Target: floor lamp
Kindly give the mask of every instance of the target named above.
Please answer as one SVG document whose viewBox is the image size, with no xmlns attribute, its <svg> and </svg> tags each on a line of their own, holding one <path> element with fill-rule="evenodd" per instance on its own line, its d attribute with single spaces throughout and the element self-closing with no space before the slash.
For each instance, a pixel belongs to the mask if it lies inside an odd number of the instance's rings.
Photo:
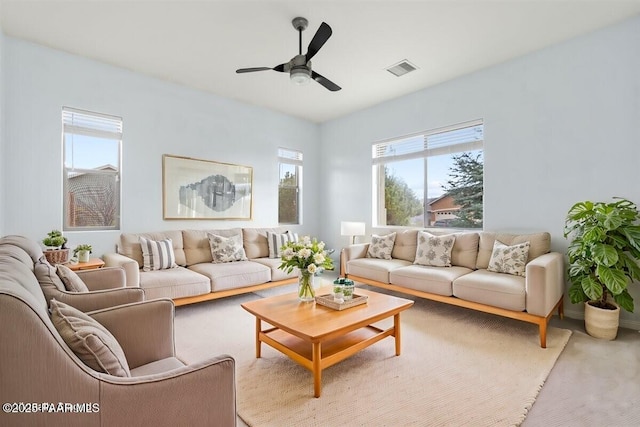
<svg viewBox="0 0 640 427">
<path fill-rule="evenodd" d="M 365 222 L 352 222 L 342 221 L 341 224 L 341 236 L 351 236 L 351 244 L 355 244 L 356 236 L 365 236 Z"/>
</svg>

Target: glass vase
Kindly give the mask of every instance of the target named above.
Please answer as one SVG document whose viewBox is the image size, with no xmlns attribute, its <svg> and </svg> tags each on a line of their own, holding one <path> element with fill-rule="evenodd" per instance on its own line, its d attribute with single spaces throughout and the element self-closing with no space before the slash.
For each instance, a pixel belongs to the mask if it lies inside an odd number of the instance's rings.
<svg viewBox="0 0 640 427">
<path fill-rule="evenodd" d="M 305 270 L 301 270 L 299 274 L 298 291 L 298 296 L 300 301 L 305 302 L 310 302 L 315 300 L 314 279 L 315 275 Z"/>
</svg>

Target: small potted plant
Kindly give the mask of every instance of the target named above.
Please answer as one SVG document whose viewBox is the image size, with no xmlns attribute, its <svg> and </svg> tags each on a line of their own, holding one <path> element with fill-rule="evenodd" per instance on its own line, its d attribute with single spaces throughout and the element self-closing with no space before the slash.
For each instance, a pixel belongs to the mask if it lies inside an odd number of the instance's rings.
<svg viewBox="0 0 640 427">
<path fill-rule="evenodd" d="M 47 260 L 50 264 L 58 264 L 67 262 L 69 258 L 69 250 L 66 246 L 67 240 L 59 230 L 52 230 L 42 241 L 43 245 L 47 247 L 47 249 L 44 254 Z"/>
<path fill-rule="evenodd" d="M 74 256 L 78 256 L 78 262 L 87 262 L 89 261 L 89 257 L 92 251 L 92 246 L 88 244 L 79 244 L 74 250 Z"/>
<path fill-rule="evenodd" d="M 588 334 L 597 337 L 611 340 L 616 338 L 619 321 L 620 308 L 630 312 L 634 312 L 634 302 L 627 289 L 630 283 L 640 280 L 640 268 L 637 263 L 640 258 L 640 214 L 635 204 L 623 198 L 616 198 L 616 201 L 608 203 L 586 201 L 577 203 L 569 210 L 565 224 L 564 237 L 571 239 L 567 252 L 570 264 L 568 272 L 570 281 L 569 295 L 572 303 L 585 302 L 585 327 Z"/>
</svg>

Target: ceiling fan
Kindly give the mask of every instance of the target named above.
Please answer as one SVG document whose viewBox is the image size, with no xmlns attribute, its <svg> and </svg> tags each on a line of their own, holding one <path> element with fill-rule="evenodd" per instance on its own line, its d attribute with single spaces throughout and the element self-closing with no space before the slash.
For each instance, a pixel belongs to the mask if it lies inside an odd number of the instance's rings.
<svg viewBox="0 0 640 427">
<path fill-rule="evenodd" d="M 330 91 L 338 91 L 342 88 L 328 79 L 312 70 L 311 60 L 330 37 L 332 34 L 332 30 L 330 26 L 323 21 L 310 43 L 306 55 L 302 55 L 302 32 L 308 27 L 308 20 L 302 17 L 297 17 L 292 20 L 292 25 L 299 33 L 299 54 L 294 57 L 288 62 L 276 66 L 272 68 L 268 67 L 258 67 L 238 69 L 235 73 L 244 73 L 260 71 L 272 70 L 280 72 L 289 72 L 291 81 L 297 84 L 303 84 L 312 79 L 319 83 Z"/>
</svg>

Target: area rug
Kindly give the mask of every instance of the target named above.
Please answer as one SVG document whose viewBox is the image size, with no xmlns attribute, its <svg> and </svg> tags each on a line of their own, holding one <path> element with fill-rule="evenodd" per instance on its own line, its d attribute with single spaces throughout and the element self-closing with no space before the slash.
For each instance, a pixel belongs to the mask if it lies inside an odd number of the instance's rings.
<svg viewBox="0 0 640 427">
<path fill-rule="evenodd" d="M 546 349 L 539 348 L 538 326 L 522 322 L 420 299 L 408 310 L 402 313 L 402 356 L 396 357 L 393 338 L 388 338 L 323 371 L 321 398 L 313 398 L 313 381 L 311 373 L 275 350 L 263 344 L 262 359 L 254 358 L 254 318 L 239 307 L 241 301 L 260 298 L 253 294 L 176 309 L 176 343 L 178 355 L 187 361 L 225 352 L 236 358 L 237 404 L 239 417 L 249 426 L 407 426 L 513 426 L 522 422 L 572 333 L 567 329 L 549 328 Z M 381 326 L 388 327 L 390 322 L 381 322 Z"/>
</svg>

